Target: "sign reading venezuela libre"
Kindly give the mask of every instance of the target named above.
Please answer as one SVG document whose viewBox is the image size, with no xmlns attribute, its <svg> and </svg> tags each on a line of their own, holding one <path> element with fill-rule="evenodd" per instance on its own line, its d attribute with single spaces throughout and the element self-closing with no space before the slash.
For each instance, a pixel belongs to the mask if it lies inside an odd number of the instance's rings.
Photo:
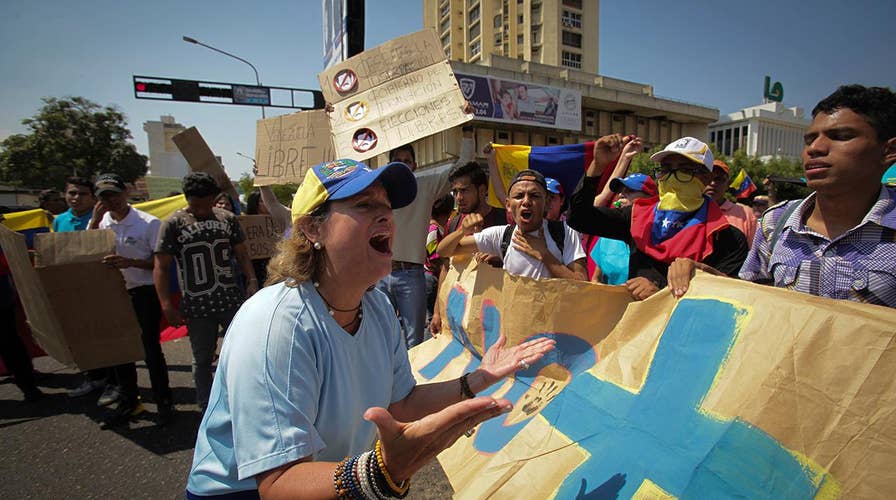
<svg viewBox="0 0 896 500">
<path fill-rule="evenodd" d="M 896 365 L 896 311 L 887 308 L 830 300 L 730 279 L 698 274 L 685 298 L 676 301 L 666 289 L 644 302 L 630 302 L 625 288 L 562 280 L 537 281 L 508 275 L 487 266 L 452 267 L 442 294 L 446 333 L 412 350 L 412 362 L 419 382 L 453 379 L 477 367 L 482 353 L 504 333 L 511 344 L 542 335 L 557 339 L 556 349 L 537 364 L 483 393 L 512 400 L 513 412 L 481 424 L 470 437 L 462 437 L 439 458 L 459 498 L 883 498 L 896 486 L 896 392 L 893 388 Z"/>
</svg>

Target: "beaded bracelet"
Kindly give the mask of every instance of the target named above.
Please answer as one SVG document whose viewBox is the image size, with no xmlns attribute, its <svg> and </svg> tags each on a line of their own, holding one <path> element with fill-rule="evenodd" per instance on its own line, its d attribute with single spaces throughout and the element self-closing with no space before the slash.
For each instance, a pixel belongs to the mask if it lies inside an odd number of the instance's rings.
<svg viewBox="0 0 896 500">
<path fill-rule="evenodd" d="M 377 476 L 378 466 L 375 451 L 372 450 L 368 452 L 367 460 L 365 466 L 365 471 L 370 485 L 374 492 L 375 497 L 379 500 L 384 500 L 388 497 L 384 492 L 386 486 L 381 486 L 379 479 Z"/>
<path fill-rule="evenodd" d="M 465 373 L 460 379 L 461 393 L 462 397 L 470 398 L 471 399 L 476 397 L 476 395 L 471 389 L 468 382 L 467 378 L 470 373 Z"/>
<path fill-rule="evenodd" d="M 384 462 L 382 451 L 382 446 L 381 441 L 377 440 L 375 449 L 377 464 L 379 469 L 379 473 L 383 476 L 392 494 L 389 496 L 394 496 L 398 498 L 404 498 L 408 493 L 410 485 L 410 480 L 403 481 L 401 485 L 396 485 L 394 481 L 389 474 Z"/>
</svg>

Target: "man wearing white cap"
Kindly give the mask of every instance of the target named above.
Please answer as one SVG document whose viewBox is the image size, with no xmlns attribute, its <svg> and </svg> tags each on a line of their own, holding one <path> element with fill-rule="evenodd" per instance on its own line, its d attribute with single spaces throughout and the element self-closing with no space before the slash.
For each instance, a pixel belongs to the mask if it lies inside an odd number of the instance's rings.
<svg viewBox="0 0 896 500">
<path fill-rule="evenodd" d="M 580 232 L 627 241 L 632 248 L 629 264 L 629 280 L 626 285 L 636 300 L 645 299 L 667 284 L 667 268 L 677 257 L 687 257 L 707 264 L 727 275 L 735 277 L 747 254 L 747 243 L 744 234 L 730 226 L 716 204 L 702 194 L 712 177 L 713 155 L 708 146 L 695 138 L 685 137 L 672 142 L 663 150 L 650 158 L 661 165 L 654 171 L 660 198 L 637 199 L 630 207 L 618 208 L 594 207 L 593 200 L 605 169 L 630 139 L 619 134 L 599 138 L 594 147 L 594 157 L 579 187 L 572 196 L 568 224 Z"/>
</svg>

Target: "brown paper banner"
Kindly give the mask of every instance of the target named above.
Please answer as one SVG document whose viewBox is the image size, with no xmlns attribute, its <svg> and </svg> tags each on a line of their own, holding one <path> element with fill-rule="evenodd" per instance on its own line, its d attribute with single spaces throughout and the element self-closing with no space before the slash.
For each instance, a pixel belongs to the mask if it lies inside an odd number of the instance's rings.
<svg viewBox="0 0 896 500">
<path fill-rule="evenodd" d="M 557 280 L 533 281 L 472 264 L 470 268 L 452 267 L 442 292 L 446 333 L 412 350 L 412 364 L 419 382 L 453 379 L 476 368 L 483 349 L 504 333 L 512 344 L 542 334 L 557 339 L 557 349 L 535 365 L 483 394 L 508 398 L 515 404 L 512 413 L 481 424 L 472 437 L 462 437 L 439 458 L 459 498 L 677 498 L 883 498 L 896 486 L 895 430 L 896 312 L 888 308 L 831 300 L 699 273 L 685 298 L 674 300 L 666 289 L 643 302 L 629 303 L 625 288 Z"/>
</svg>

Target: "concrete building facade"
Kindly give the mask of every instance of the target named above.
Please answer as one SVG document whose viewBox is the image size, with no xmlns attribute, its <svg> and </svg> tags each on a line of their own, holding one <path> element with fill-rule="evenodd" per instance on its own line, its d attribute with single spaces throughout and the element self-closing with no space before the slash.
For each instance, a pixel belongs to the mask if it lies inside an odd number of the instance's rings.
<svg viewBox="0 0 896 500">
<path fill-rule="evenodd" d="M 720 153 L 729 156 L 739 149 L 743 149 L 749 156 L 757 156 L 764 160 L 775 156 L 791 158 L 799 158 L 803 148 L 803 136 L 812 121 L 804 117 L 803 108 L 787 107 L 775 101 L 747 108 L 721 117 L 718 121 L 709 125 L 709 134 L 710 142 L 716 145 Z"/>
<path fill-rule="evenodd" d="M 442 41 L 443 48 L 451 61 L 476 63 L 492 54 L 534 63 L 570 68 L 596 74 L 599 68 L 599 0 L 423 0 L 424 26 L 435 30 Z"/>
<path fill-rule="evenodd" d="M 181 178 L 189 172 L 189 167 L 185 159 L 171 138 L 186 129 L 183 125 L 176 123 L 174 117 L 166 115 L 160 117 L 160 121 L 148 121 L 144 123 L 143 128 L 148 137 L 149 159 L 149 171 L 147 175 L 158 177 L 168 177 Z"/>
<path fill-rule="evenodd" d="M 645 151 L 657 145 L 664 145 L 679 137 L 690 136 L 706 140 L 708 136 L 708 124 L 718 120 L 718 109 L 654 96 L 652 86 L 588 73 L 567 68 L 544 65 L 487 53 L 475 63 L 451 62 L 454 73 L 491 77 L 575 90 L 581 93 L 581 127 L 576 130 L 566 130 L 515 123 L 499 123 L 475 119 L 470 123 L 476 128 L 476 143 L 480 147 L 489 142 L 538 146 L 581 143 L 611 133 L 636 134 L 643 138 Z M 438 163 L 458 154 L 461 135 L 460 126 L 414 142 L 418 163 L 422 166 Z M 384 165 L 388 160 L 385 154 L 370 161 L 375 165 Z"/>
</svg>

